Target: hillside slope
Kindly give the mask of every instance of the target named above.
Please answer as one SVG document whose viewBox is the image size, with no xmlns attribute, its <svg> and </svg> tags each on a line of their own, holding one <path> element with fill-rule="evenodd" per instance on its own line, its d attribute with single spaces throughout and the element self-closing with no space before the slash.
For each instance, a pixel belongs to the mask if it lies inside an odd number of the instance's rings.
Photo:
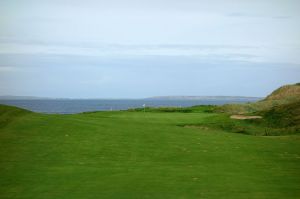
<svg viewBox="0 0 300 199">
<path fill-rule="evenodd" d="M 221 106 L 216 110 L 219 112 L 221 112 L 233 114 L 247 114 L 256 112 L 270 109 L 275 106 L 287 104 L 296 102 L 300 101 L 300 83 L 295 84 L 291 85 L 286 85 L 279 88 L 274 91 L 264 99 L 260 101 L 254 103 L 240 104 L 229 104 Z"/>
<path fill-rule="evenodd" d="M 279 88 L 274 91 L 264 99 L 260 101 L 254 103 L 242 104 L 229 104 L 221 106 L 216 108 L 216 112 L 226 113 L 223 115 L 219 115 L 214 118 L 211 118 L 212 124 L 209 120 L 205 125 L 208 125 L 221 128 L 228 131 L 248 134 L 257 135 L 285 135 L 299 133 L 300 131 L 300 83 L 292 85 L 286 85 Z M 234 114 L 262 116 L 262 119 L 242 121 L 237 121 L 229 118 L 229 116 Z"/>
<path fill-rule="evenodd" d="M 11 106 L 3 105 L 0 104 L 0 128 L 4 127 L 5 126 L 9 123 L 13 121 L 15 119 L 21 116 L 31 113 L 33 113 L 29 111 L 24 109 L 23 109 Z"/>
<path fill-rule="evenodd" d="M 298 84 L 290 85 L 286 85 L 279 88 L 274 91 L 263 100 L 263 101 L 278 100 L 284 100 L 289 101 L 300 100 L 300 83 L 296 83 Z"/>
</svg>

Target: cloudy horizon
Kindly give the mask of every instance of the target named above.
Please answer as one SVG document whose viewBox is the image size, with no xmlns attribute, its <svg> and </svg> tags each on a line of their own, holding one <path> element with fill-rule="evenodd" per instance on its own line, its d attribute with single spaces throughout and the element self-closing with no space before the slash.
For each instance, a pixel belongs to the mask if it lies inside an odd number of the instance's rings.
<svg viewBox="0 0 300 199">
<path fill-rule="evenodd" d="M 300 82 L 300 12 L 300 2 L 294 0 L 232 1 L 213 0 L 208 2 L 192 0 L 185 1 L 129 0 L 97 1 L 93 0 L 81 1 L 56 0 L 36 1 L 32 0 L 24 1 L 5 0 L 0 2 L 0 95 L 37 96 L 63 98 L 139 98 L 155 96 L 185 95 L 194 96 L 247 96 L 262 97 L 282 85 Z"/>
</svg>

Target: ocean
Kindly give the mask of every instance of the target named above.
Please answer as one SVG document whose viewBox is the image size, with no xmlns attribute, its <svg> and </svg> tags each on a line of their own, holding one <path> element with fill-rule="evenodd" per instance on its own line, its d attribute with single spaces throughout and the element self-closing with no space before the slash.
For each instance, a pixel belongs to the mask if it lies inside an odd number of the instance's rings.
<svg viewBox="0 0 300 199">
<path fill-rule="evenodd" d="M 235 99 L 237 100 L 228 99 L 199 100 L 181 99 L 183 100 L 161 99 L 115 99 L 117 100 L 103 99 L 53 99 L 48 100 L 44 99 L 24 100 L 0 100 L 0 104 L 10 105 L 22 108 L 36 112 L 43 113 L 71 114 L 76 113 L 96 111 L 103 111 L 126 110 L 132 108 L 141 108 L 144 104 L 148 107 L 187 107 L 197 105 L 220 105 L 234 103 L 241 103 L 252 102 L 256 100 L 249 98 L 251 99 Z"/>
</svg>

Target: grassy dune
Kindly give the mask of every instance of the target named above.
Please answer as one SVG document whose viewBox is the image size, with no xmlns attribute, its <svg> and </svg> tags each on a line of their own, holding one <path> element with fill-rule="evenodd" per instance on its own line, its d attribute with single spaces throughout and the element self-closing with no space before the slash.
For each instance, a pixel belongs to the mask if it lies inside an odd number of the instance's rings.
<svg viewBox="0 0 300 199">
<path fill-rule="evenodd" d="M 218 108 L 218 112 L 223 112 L 235 114 L 239 114 L 252 113 L 260 111 L 264 111 L 270 109 L 271 109 L 276 106 L 279 106 L 286 105 L 300 101 L 300 83 L 296 83 L 298 84 L 289 85 L 285 85 L 275 90 L 269 95 L 264 99 L 255 103 L 239 104 L 229 104 L 222 106 Z"/>
<path fill-rule="evenodd" d="M 186 126 L 186 124 L 208 123 L 225 116 L 200 109 L 196 112 L 166 112 L 154 111 L 150 112 L 134 111 L 101 112 L 70 115 L 50 115 L 33 113 L 12 107 L 0 106 L 0 198 L 46 198 L 74 199 L 79 198 L 229 198 L 281 198 L 300 198 L 300 137 L 296 135 L 282 136 L 251 136 L 243 134 L 231 133 L 225 128 L 216 128 L 212 126 Z"/>
</svg>

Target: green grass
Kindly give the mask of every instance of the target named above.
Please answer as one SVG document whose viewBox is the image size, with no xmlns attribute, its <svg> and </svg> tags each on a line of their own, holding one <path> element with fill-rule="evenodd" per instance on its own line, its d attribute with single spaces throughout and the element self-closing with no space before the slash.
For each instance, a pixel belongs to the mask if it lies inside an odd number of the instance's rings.
<svg viewBox="0 0 300 199">
<path fill-rule="evenodd" d="M 50 115 L 33 113 L 10 107 L 0 106 L 0 198 L 60 199 L 119 198 L 230 198 L 292 199 L 300 197 L 300 137 L 296 135 L 282 136 L 252 136 L 230 132 L 226 129 L 214 128 L 182 127 L 186 124 L 207 123 L 218 118 L 222 121 L 223 114 L 200 112 L 159 112 L 125 111 L 89 113 L 70 115 Z"/>
<path fill-rule="evenodd" d="M 132 112 L 155 112 L 159 113 L 166 112 L 173 113 L 171 112 L 188 113 L 197 113 L 201 112 L 210 113 L 216 112 L 218 106 L 214 105 L 196 105 L 198 106 L 184 107 L 150 107 L 140 108 L 130 109 L 127 111 Z"/>
<path fill-rule="evenodd" d="M 1 128 L 7 125 L 11 122 L 16 118 L 20 116 L 25 115 L 31 112 L 23 109 L 22 109 L 9 106 L 1 105 L 0 103 L 0 128 Z"/>
</svg>

